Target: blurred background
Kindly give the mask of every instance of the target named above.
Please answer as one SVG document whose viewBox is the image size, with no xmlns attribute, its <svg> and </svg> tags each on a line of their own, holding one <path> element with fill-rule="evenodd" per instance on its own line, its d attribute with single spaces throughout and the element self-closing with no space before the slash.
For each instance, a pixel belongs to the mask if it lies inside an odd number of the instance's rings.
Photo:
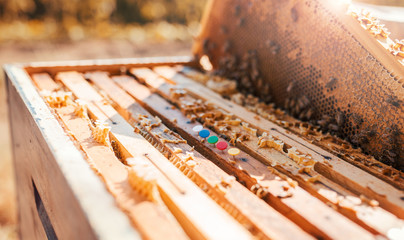
<svg viewBox="0 0 404 240">
<path fill-rule="evenodd" d="M 15 62 L 48 61 L 83 59 L 136 57 L 148 56 L 189 55 L 193 36 L 197 33 L 202 12 L 207 0 L 0 0 L 0 64 Z M 7 239 L 17 239 L 17 223 L 13 171 L 11 159 L 5 90 L 4 89 L 4 75 L 0 74 L 0 240 Z M 391 11 L 398 11 L 398 15 L 404 16 L 403 8 L 395 8 L 364 5 L 370 7 L 380 15 L 376 17 L 392 16 Z M 358 2 L 394 6 L 404 6 L 404 0 L 358 0 Z M 395 30 L 393 25 L 387 25 L 394 34 L 404 31 Z M 396 18 L 388 21 L 397 21 Z"/>
</svg>

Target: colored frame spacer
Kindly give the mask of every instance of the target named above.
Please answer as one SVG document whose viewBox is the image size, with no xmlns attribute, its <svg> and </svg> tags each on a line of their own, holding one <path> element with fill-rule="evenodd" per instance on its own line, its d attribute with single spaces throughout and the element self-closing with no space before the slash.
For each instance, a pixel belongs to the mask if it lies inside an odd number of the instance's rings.
<svg viewBox="0 0 404 240">
<path fill-rule="evenodd" d="M 208 143 L 212 144 L 216 144 L 218 141 L 220 139 L 216 136 L 210 136 L 207 140 Z"/>
<path fill-rule="evenodd" d="M 225 150 L 228 146 L 227 142 L 223 141 L 219 141 L 216 145 L 216 148 L 220 150 Z"/>
<path fill-rule="evenodd" d="M 199 132 L 199 136 L 203 138 L 207 138 L 210 134 L 209 130 L 205 129 L 204 129 Z"/>
</svg>

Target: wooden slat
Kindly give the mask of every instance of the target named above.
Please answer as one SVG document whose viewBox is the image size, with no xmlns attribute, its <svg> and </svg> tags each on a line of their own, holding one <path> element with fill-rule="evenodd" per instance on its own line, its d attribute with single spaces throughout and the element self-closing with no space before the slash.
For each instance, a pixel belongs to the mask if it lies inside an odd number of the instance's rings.
<svg viewBox="0 0 404 240">
<path fill-rule="evenodd" d="M 201 144 L 197 137 L 197 133 L 192 131 L 192 127 L 196 126 L 178 110 L 171 108 L 173 107 L 156 94 L 152 94 L 146 87 L 128 79 L 119 79 L 118 84 L 130 94 L 134 97 L 143 102 L 146 108 L 159 116 L 167 126 L 179 132 L 190 144 L 194 145 L 196 149 L 206 155 L 211 160 L 218 159 L 217 162 L 220 167 L 229 173 L 236 174 L 239 181 L 244 181 L 249 189 L 257 183 L 268 191 L 269 195 L 265 200 L 286 216 L 297 223 L 307 231 L 318 237 L 331 238 L 337 238 L 341 237 L 337 226 L 346 228 L 346 234 L 356 237 L 373 238 L 369 234 L 350 221 L 346 219 L 306 192 L 299 187 L 295 188 L 291 197 L 282 199 L 277 197 L 282 193 L 282 186 L 289 184 L 287 182 L 279 179 L 278 175 L 267 169 L 267 166 L 256 160 L 244 152 L 238 158 L 242 158 L 246 161 L 237 161 L 234 166 L 229 160 L 227 155 L 211 146 L 207 143 Z M 176 119 L 176 122 L 166 118 L 169 116 Z M 216 135 L 212 131 L 211 135 Z M 147 93 L 150 96 L 146 97 Z"/>
<path fill-rule="evenodd" d="M 85 80 L 82 75 L 76 72 L 65 72 L 57 74 L 57 78 L 80 99 L 90 102 L 88 106 L 90 110 L 97 108 L 107 116 L 106 121 L 111 125 L 111 134 L 134 159 L 143 159 L 151 162 L 151 165 L 155 166 L 158 173 L 156 177 L 160 195 L 164 202 L 180 223 L 184 229 L 191 238 L 209 238 L 216 239 L 231 238 L 248 239 L 252 236 L 226 213 L 211 200 L 195 185 L 176 168 L 159 152 L 139 134 L 134 132 L 133 128 L 107 103 L 102 98 Z M 102 120 L 103 116 L 96 116 Z M 160 169 L 165 169 L 162 173 Z"/>
<path fill-rule="evenodd" d="M 67 128 L 74 136 L 80 144 L 82 149 L 88 156 L 90 164 L 104 180 L 109 190 L 114 196 L 118 204 L 133 220 L 135 224 L 144 237 L 150 239 L 188 239 L 178 223 L 165 206 L 159 206 L 151 202 L 147 201 L 142 197 L 135 193 L 129 183 L 128 176 L 128 172 L 126 168 L 109 148 L 104 145 L 97 143 L 92 137 L 92 133 L 85 119 L 77 117 L 74 113 L 74 107 L 68 106 L 68 107 L 57 109 L 57 113 L 65 124 Z M 157 224 L 159 228 L 153 227 Z"/>
<path fill-rule="evenodd" d="M 148 67 L 157 66 L 163 64 L 170 66 L 181 64 L 189 66 L 193 66 L 197 64 L 196 63 L 191 56 L 173 56 L 169 57 L 154 57 L 132 58 L 110 59 L 82 60 L 61 61 L 41 62 L 37 62 L 24 64 L 20 64 L 19 67 L 24 69 L 31 74 L 48 72 L 52 76 L 53 76 L 62 71 L 78 71 L 82 72 L 91 71 L 95 71 L 101 69 L 105 71 L 113 72 L 117 74 L 129 68 L 134 67 Z"/>
<path fill-rule="evenodd" d="M 328 134 L 326 135 L 318 130 L 312 131 L 308 134 L 302 134 L 301 126 L 305 123 L 290 116 L 281 111 L 278 115 L 277 111 L 269 116 L 279 118 L 274 121 L 262 115 L 257 111 L 251 109 L 247 109 L 257 114 L 257 116 L 265 118 L 290 131 L 306 140 L 306 141 L 314 144 L 337 156 L 355 166 L 367 172 L 388 183 L 402 191 L 404 190 L 404 173 L 373 158 L 368 155 L 361 153 L 360 149 L 355 149 L 346 141 L 334 136 Z M 177 71 L 192 79 L 206 75 L 198 71 L 194 68 L 179 65 L 179 66 L 174 67 Z M 325 138 L 324 141 L 320 139 Z"/>
<path fill-rule="evenodd" d="M 399 217 L 404 219 L 404 193 L 372 175 L 354 166 L 318 147 L 305 141 L 298 136 L 292 133 L 287 133 L 286 130 L 267 120 L 262 118 L 256 119 L 256 114 L 250 112 L 238 105 L 223 98 L 209 89 L 177 73 L 174 69 L 167 67 L 160 67 L 155 69 L 160 74 L 176 83 L 178 87 L 184 87 L 195 96 L 206 101 L 208 103 L 212 103 L 225 111 L 234 113 L 237 117 L 244 121 L 249 123 L 252 127 L 256 128 L 261 132 L 267 131 L 287 144 L 295 147 L 300 151 L 306 154 L 310 154 L 316 162 L 314 169 L 319 173 L 328 178 L 340 184 L 351 191 L 358 194 L 363 194 L 369 198 L 377 200 L 382 207 Z"/>
<path fill-rule="evenodd" d="M 131 226 L 126 216 L 115 206 L 112 196 L 108 193 L 99 179 L 88 166 L 81 153 L 65 133 L 60 124 L 41 98 L 35 88 L 25 70 L 13 65 L 5 66 L 7 74 L 7 82 L 11 129 L 13 140 L 13 157 L 16 164 L 19 213 L 19 227 L 20 237 L 24 239 L 46 239 L 45 235 L 39 234 L 43 228 L 37 212 L 45 210 L 48 216 L 56 235 L 60 239 L 78 239 L 82 238 L 89 239 L 138 239 L 139 235 Z M 105 219 L 99 217 L 101 210 L 110 217 Z M 42 198 L 36 204 L 35 197 Z"/>
<path fill-rule="evenodd" d="M 161 139 L 178 140 L 178 138 L 167 132 L 167 127 L 161 124 L 149 130 L 142 128 L 150 135 L 154 137 L 154 141 L 164 146 L 169 153 L 171 157 L 176 156 L 185 163 L 187 157 L 186 152 L 193 152 L 193 159 L 197 164 L 194 168 L 185 168 L 182 163 L 177 166 L 181 169 L 182 167 L 187 174 L 199 186 L 206 189 L 206 192 L 230 213 L 244 225 L 248 225 L 251 232 L 263 238 L 280 239 L 306 239 L 310 237 L 288 220 L 237 182 L 230 182 L 223 191 L 219 186 L 224 179 L 228 179 L 229 175 L 224 172 L 210 161 L 197 152 L 193 151 L 192 147 L 185 143 L 163 143 Z M 114 83 L 109 77 L 107 72 L 94 72 L 86 74 L 93 83 L 109 96 L 116 106 L 118 111 L 122 116 L 126 116 L 127 120 L 133 125 L 139 122 L 138 114 L 148 116 L 152 119 L 152 115 L 148 112 L 128 94 Z M 118 82 L 133 81 L 133 78 L 126 76 L 117 76 L 112 78 Z M 147 92 L 142 92 L 142 97 L 146 97 Z M 181 149 L 181 153 L 175 153 L 176 149 Z"/>
<path fill-rule="evenodd" d="M 264 162 L 267 161 L 271 161 L 271 165 L 278 164 L 274 167 L 297 181 L 302 187 L 321 200 L 327 203 L 332 202 L 337 210 L 366 229 L 374 233 L 387 234 L 388 230 L 393 227 L 400 227 L 404 225 L 403 221 L 398 219 L 390 213 L 380 208 L 374 208 L 366 206 L 354 204 L 347 204 L 340 202 L 341 197 L 337 196 L 352 196 L 353 194 L 343 189 L 331 181 L 325 178 L 321 178 L 314 184 L 307 182 L 312 175 L 298 172 L 299 168 L 296 163 L 284 155 L 273 149 L 265 148 L 259 148 L 257 144 L 258 140 L 257 137 L 251 136 L 249 140 L 238 143 L 238 146 L 247 151 L 248 153 Z M 137 69 L 132 71 L 132 73 L 137 74 L 138 77 L 144 80 L 148 83 L 153 82 L 157 76 L 148 69 Z M 165 84 L 154 90 L 156 90 L 169 99 L 169 89 L 173 85 Z M 238 132 L 245 132 L 239 125 L 238 127 L 232 126 L 232 130 Z M 385 219 L 382 221 L 379 219 Z"/>
<path fill-rule="evenodd" d="M 92 136 L 92 132 L 86 119 L 76 116 L 74 112 L 74 106 L 70 105 L 65 107 L 55 108 L 57 114 L 69 132 L 80 145 L 87 156 L 87 160 L 93 169 L 104 181 L 108 189 L 114 196 L 118 205 L 130 216 L 135 225 L 140 231 L 143 237 L 150 239 L 188 239 L 175 219 L 165 206 L 160 206 L 148 201 L 133 190 L 129 183 L 128 176 L 128 172 L 126 168 L 108 147 L 95 141 Z M 58 86 L 48 74 L 41 74 L 39 78 L 37 74 L 32 77 L 35 83 L 39 86 L 50 91 L 58 90 Z M 154 228 L 154 224 L 159 224 L 159 229 Z"/>
<path fill-rule="evenodd" d="M 34 82 L 38 88 L 39 89 L 41 90 L 56 91 L 58 90 L 60 86 L 51 78 L 49 74 L 45 73 L 36 73 L 38 74 L 34 74 L 31 76 Z"/>
</svg>

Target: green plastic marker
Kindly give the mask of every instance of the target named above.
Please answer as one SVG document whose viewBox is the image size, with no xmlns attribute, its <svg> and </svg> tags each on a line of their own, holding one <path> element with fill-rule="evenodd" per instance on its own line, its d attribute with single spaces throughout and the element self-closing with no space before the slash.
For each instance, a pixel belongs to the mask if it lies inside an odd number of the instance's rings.
<svg viewBox="0 0 404 240">
<path fill-rule="evenodd" d="M 207 141 L 208 143 L 213 144 L 217 143 L 218 141 L 219 140 L 217 136 L 212 136 L 208 138 Z"/>
</svg>

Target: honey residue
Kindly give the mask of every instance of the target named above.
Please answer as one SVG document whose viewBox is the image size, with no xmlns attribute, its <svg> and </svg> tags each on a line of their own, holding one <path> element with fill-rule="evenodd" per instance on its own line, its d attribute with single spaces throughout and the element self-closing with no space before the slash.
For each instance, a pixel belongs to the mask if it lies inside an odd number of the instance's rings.
<svg viewBox="0 0 404 240">
<path fill-rule="evenodd" d="M 110 147 L 111 146 L 109 137 L 110 129 L 111 129 L 106 122 L 101 121 L 97 120 L 94 124 L 95 125 L 92 129 L 93 138 L 98 142 L 105 145 Z"/>
<path fill-rule="evenodd" d="M 67 105 L 72 102 L 72 93 L 70 92 L 60 91 L 52 92 L 47 90 L 43 90 L 42 92 L 41 90 L 41 94 L 45 100 L 51 107 L 55 108 L 59 108 Z"/>
<path fill-rule="evenodd" d="M 156 185 L 157 179 L 156 180 L 157 171 L 150 162 L 142 158 L 131 158 L 127 159 L 127 163 L 131 166 L 128 169 L 128 174 L 129 182 L 133 189 L 143 196 L 147 198 L 148 200 L 156 202 L 159 199 L 158 192 Z"/>
</svg>

